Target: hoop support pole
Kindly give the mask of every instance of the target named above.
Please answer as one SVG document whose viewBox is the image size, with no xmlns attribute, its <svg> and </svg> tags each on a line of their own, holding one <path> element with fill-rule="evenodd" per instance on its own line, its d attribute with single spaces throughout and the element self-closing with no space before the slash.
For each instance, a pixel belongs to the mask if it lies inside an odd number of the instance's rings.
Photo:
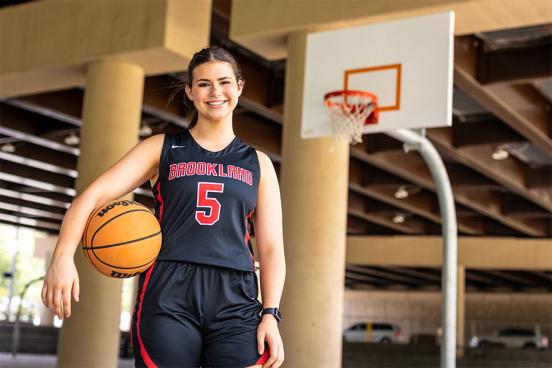
<svg viewBox="0 0 552 368">
<path fill-rule="evenodd" d="M 454 199 L 450 181 L 443 162 L 439 154 L 431 142 L 422 134 L 406 129 L 385 132 L 385 134 L 403 142 L 405 150 L 415 150 L 419 151 L 429 168 L 435 184 L 442 218 L 443 248 L 442 283 L 441 287 L 442 293 L 442 320 L 443 336 L 441 344 L 441 368 L 456 368 L 456 313 L 457 285 L 457 225 Z"/>
</svg>

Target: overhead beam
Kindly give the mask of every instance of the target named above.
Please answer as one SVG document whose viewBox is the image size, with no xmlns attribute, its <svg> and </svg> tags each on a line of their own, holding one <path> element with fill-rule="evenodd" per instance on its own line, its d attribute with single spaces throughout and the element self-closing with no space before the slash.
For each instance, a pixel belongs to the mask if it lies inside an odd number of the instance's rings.
<svg viewBox="0 0 552 368">
<path fill-rule="evenodd" d="M 547 270 L 552 269 L 552 248 L 549 240 L 489 237 L 460 237 L 458 243 L 458 264 L 470 269 L 531 270 Z M 442 238 L 429 236 L 416 237 L 408 236 L 381 237 L 377 236 L 347 236 L 346 262 L 359 265 L 378 266 L 423 267 L 442 267 Z"/>
<path fill-rule="evenodd" d="M 440 151 L 445 153 L 456 161 L 472 168 L 480 174 L 487 177 L 492 180 L 497 182 L 513 192 L 523 197 L 548 211 L 552 211 L 552 189 L 544 190 L 531 190 L 526 187 L 524 182 L 526 166 L 518 160 L 510 157 L 503 160 L 496 161 L 492 158 L 493 148 L 485 146 L 470 147 L 466 147 L 455 149 L 452 144 L 451 132 L 450 128 L 438 128 L 428 130 L 427 135 Z"/>
<path fill-rule="evenodd" d="M 405 156 L 403 153 L 387 152 L 377 153 L 371 155 L 355 147 L 351 147 L 350 151 L 351 156 L 398 176 L 406 179 L 422 188 L 435 192 L 435 185 L 427 167 L 422 158 L 415 154 L 411 153 Z M 521 233 L 532 236 L 541 237 L 548 236 L 548 229 L 526 222 L 514 219 L 503 215 L 500 211 L 500 197 L 495 193 L 465 193 L 457 191 L 453 194 L 456 202 L 464 206 L 504 224 Z"/>
<path fill-rule="evenodd" d="M 480 34 L 476 35 L 477 41 L 477 80 L 482 84 L 504 81 L 523 80 L 549 77 L 552 73 L 552 64 L 550 60 L 550 53 L 552 46 L 552 36 L 548 25 L 527 28 L 514 34 L 501 31 Z"/>
<path fill-rule="evenodd" d="M 61 227 L 59 224 L 49 222 L 11 215 L 10 214 L 0 213 L 0 222 L 9 223 L 13 225 L 24 226 L 34 228 L 44 229 L 51 230 L 58 232 Z"/>
<path fill-rule="evenodd" d="M 111 2 L 95 1 L 35 1 L 17 6 L 0 9 L 0 22 L 2 29 L 0 36 L 0 53 L 3 57 L 0 67 L 0 97 L 12 97 L 84 85 L 86 64 L 98 60 L 117 60 L 131 63 L 142 67 L 147 75 L 154 75 L 182 70 L 195 52 L 209 44 L 209 32 L 211 9 L 211 1 L 177 0 L 161 0 L 136 2 L 118 1 Z"/>
<path fill-rule="evenodd" d="M 470 121 L 455 121 L 452 127 L 452 142 L 455 147 L 459 147 L 479 145 L 493 145 L 525 141 L 526 140 L 508 126 L 498 119 L 493 116 L 489 117 Z"/>
<path fill-rule="evenodd" d="M 248 0 L 232 1 L 232 14 L 230 26 L 230 38 L 266 58 L 273 60 L 287 58 L 286 37 L 289 33 L 302 29 L 307 29 L 315 31 L 357 26 L 439 12 L 452 11 L 456 12 L 455 35 L 470 34 L 508 28 L 513 28 L 550 22 L 548 0 L 505 1 L 501 0 L 444 1 L 439 0 L 397 1 L 376 0 L 368 1 L 352 1 L 348 2 L 307 0 L 303 1 L 290 1 L 270 0 L 264 1 Z"/>
<path fill-rule="evenodd" d="M 530 91 L 526 88 L 502 83 L 488 86 L 481 85 L 476 79 L 476 60 L 472 37 L 464 37 L 455 40 L 454 82 L 461 90 L 499 118 L 522 136 L 549 154 L 552 154 L 552 140 L 550 136 L 550 122 L 544 104 L 537 102 L 542 100 L 542 98 L 535 100 L 534 96 L 538 94 L 536 90 Z"/>
<path fill-rule="evenodd" d="M 547 165 L 541 167 L 528 169 L 526 174 L 525 181 L 525 185 L 530 189 L 548 189 L 552 188 L 552 165 Z"/>
</svg>

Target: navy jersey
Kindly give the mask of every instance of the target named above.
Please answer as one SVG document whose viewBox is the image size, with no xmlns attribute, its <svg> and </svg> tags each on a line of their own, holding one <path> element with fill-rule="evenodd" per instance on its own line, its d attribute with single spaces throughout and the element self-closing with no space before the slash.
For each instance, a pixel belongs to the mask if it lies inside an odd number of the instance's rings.
<svg viewBox="0 0 552 368">
<path fill-rule="evenodd" d="M 159 176 L 152 189 L 155 200 L 155 214 L 160 223 L 162 232 L 162 245 L 158 260 L 174 260 L 225 267 L 245 271 L 255 270 L 252 245 L 250 241 L 251 219 L 256 206 L 260 173 L 260 166 L 256 150 L 243 142 L 237 137 L 224 149 L 214 152 L 205 149 L 196 142 L 188 130 L 184 129 L 181 133 L 165 135 L 159 166 Z"/>
</svg>

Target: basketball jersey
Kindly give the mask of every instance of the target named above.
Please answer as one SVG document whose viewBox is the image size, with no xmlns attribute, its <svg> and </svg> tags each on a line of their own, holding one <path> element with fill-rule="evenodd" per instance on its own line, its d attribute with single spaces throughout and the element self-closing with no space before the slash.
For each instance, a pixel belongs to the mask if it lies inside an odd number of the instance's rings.
<svg viewBox="0 0 552 368">
<path fill-rule="evenodd" d="M 196 142 L 188 130 L 184 129 L 181 133 L 165 135 L 159 166 L 159 176 L 152 189 L 155 200 L 155 214 L 161 226 L 162 234 L 162 245 L 158 260 L 174 260 L 211 265 L 246 271 L 251 271 L 255 269 L 252 245 L 250 239 L 252 216 L 256 206 L 260 173 L 260 166 L 256 150 L 243 142 L 237 137 L 224 149 L 214 152 L 205 149 Z"/>
</svg>

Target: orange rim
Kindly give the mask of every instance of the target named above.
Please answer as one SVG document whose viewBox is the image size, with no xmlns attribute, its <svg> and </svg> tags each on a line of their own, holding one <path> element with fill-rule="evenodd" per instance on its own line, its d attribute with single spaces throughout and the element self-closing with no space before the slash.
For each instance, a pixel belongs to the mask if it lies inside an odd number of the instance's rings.
<svg viewBox="0 0 552 368">
<path fill-rule="evenodd" d="M 327 93 L 324 96 L 324 102 L 327 107 L 331 109 L 336 108 L 341 109 L 345 106 L 352 109 L 352 104 L 333 102 L 330 99 L 337 96 L 344 96 L 344 100 L 347 96 L 362 96 L 370 98 L 371 102 L 375 104 L 375 107 L 373 111 L 365 120 L 365 125 L 374 124 L 378 123 L 379 117 L 378 100 L 377 96 L 369 92 L 357 90 L 340 90 Z"/>
</svg>

